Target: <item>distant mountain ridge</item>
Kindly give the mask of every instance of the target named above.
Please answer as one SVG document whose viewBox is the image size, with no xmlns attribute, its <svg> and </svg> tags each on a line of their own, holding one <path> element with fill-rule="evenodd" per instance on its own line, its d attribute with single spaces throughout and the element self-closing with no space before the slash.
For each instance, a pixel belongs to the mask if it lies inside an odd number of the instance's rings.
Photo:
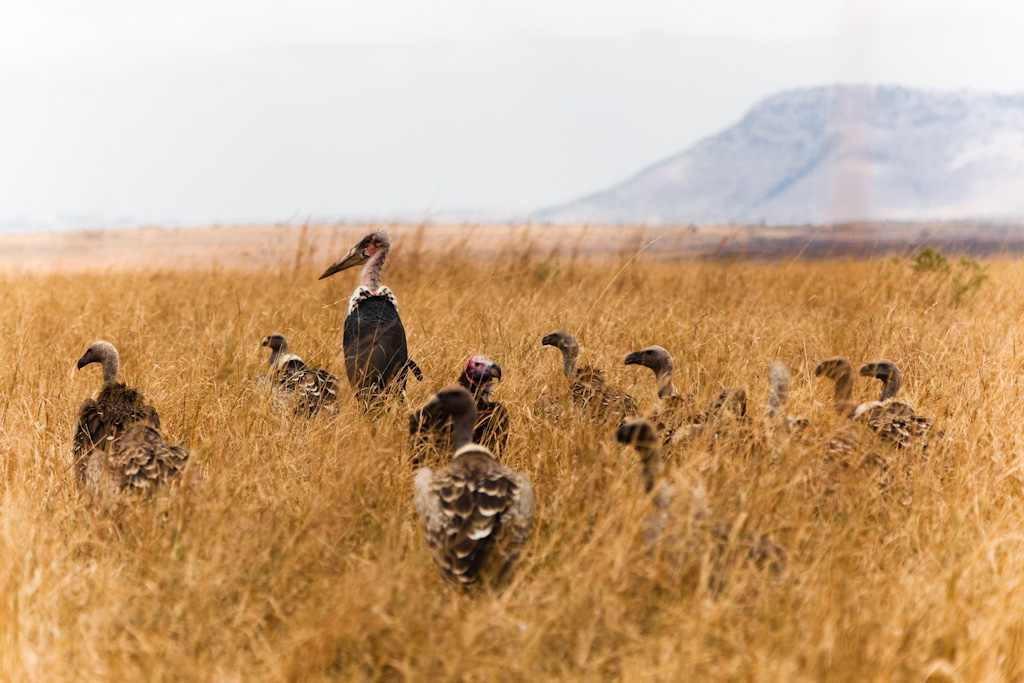
<svg viewBox="0 0 1024 683">
<path fill-rule="evenodd" d="M 935 220 L 1011 218 L 1024 216 L 1024 94 L 1007 95 L 974 91 L 938 92 L 886 86 L 836 86 L 785 91 L 761 101 L 737 124 L 658 164 L 611 188 L 537 213 L 535 219 L 559 222 L 642 223 L 715 223 L 818 224 L 857 220 Z"/>
</svg>

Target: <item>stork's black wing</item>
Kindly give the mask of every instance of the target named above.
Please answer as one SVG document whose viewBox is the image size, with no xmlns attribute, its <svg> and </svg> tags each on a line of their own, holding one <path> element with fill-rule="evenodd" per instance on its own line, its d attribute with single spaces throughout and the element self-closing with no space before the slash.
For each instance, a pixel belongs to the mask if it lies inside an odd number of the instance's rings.
<svg viewBox="0 0 1024 683">
<path fill-rule="evenodd" d="M 346 369 L 350 384 L 357 394 L 371 398 L 383 392 L 404 370 L 408 362 L 408 353 L 405 332 L 396 307 L 387 295 L 366 297 L 357 303 L 346 319 L 344 327 L 343 341 Z"/>
</svg>

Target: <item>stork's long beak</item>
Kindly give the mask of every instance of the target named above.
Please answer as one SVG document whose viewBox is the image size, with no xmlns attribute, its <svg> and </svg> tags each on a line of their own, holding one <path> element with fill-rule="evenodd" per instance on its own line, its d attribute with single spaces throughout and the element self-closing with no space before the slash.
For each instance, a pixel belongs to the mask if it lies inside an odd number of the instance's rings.
<svg viewBox="0 0 1024 683">
<path fill-rule="evenodd" d="M 353 248 L 344 256 L 331 265 L 318 279 L 323 279 L 348 268 L 363 264 L 369 258 L 361 247 L 358 245 Z"/>
</svg>

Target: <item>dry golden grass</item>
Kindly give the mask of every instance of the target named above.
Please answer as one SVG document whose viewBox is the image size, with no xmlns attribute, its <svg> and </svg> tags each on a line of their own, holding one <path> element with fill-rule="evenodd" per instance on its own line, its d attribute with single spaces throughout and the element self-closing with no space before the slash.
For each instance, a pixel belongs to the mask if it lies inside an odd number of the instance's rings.
<svg viewBox="0 0 1024 683">
<path fill-rule="evenodd" d="M 0 550 L 0 679 L 9 680 L 882 680 L 1019 680 L 1024 674 L 1024 533 L 1021 526 L 1020 327 L 1024 303 L 1024 266 L 995 262 L 982 289 L 957 301 L 943 275 L 913 273 L 905 262 L 659 263 L 624 256 L 592 261 L 550 258 L 527 245 L 509 246 L 502 258 L 482 263 L 466 250 L 425 254 L 415 239 L 399 243 L 384 276 L 400 302 L 412 356 L 427 375 L 389 415 L 367 422 L 346 395 L 339 416 L 306 420 L 279 413 L 257 379 L 266 369 L 262 336 L 281 330 L 304 359 L 342 374 L 341 327 L 355 272 L 317 282 L 318 273 L 338 254 L 282 254 L 281 267 L 258 270 L 141 270 L 132 274 L 0 274 Z M 578 333 L 588 359 L 604 367 L 611 382 L 651 405 L 655 389 L 649 370 L 621 365 L 628 352 L 657 342 L 675 354 L 678 387 L 709 398 L 725 385 L 746 386 L 753 404 L 764 404 L 766 364 L 780 357 L 794 370 L 793 410 L 829 423 L 831 388 L 810 376 L 816 361 L 840 353 L 860 362 L 889 357 L 905 368 L 905 394 L 951 438 L 925 462 L 910 462 L 911 506 L 867 473 L 847 472 L 836 491 L 821 482 L 822 443 L 781 443 L 766 449 L 725 441 L 710 451 L 698 441 L 671 460 L 668 475 L 679 488 L 701 484 L 714 515 L 767 533 L 787 551 L 787 566 L 777 577 L 728 554 L 723 588 L 714 591 L 707 551 L 645 553 L 638 530 L 652 503 L 639 486 L 637 455 L 613 442 L 610 426 L 569 419 L 555 429 L 535 408 L 539 392 L 565 397 L 557 351 L 539 346 L 542 335 L 562 327 Z M 522 562 L 504 590 L 465 595 L 445 586 L 431 561 L 412 511 L 412 475 L 404 448 L 407 411 L 453 380 L 465 356 L 481 351 L 501 363 L 505 377 L 496 394 L 514 413 L 506 464 L 531 474 L 537 494 L 536 523 Z M 136 501 L 120 514 L 101 517 L 84 508 L 70 476 L 69 442 L 78 404 L 100 387 L 99 370 L 73 365 L 90 342 L 103 338 L 118 345 L 124 376 L 160 410 L 170 439 L 189 443 L 206 476 L 198 487 Z M 859 398 L 875 397 L 877 384 L 858 379 Z M 683 497 L 672 513 L 686 519 Z"/>
</svg>

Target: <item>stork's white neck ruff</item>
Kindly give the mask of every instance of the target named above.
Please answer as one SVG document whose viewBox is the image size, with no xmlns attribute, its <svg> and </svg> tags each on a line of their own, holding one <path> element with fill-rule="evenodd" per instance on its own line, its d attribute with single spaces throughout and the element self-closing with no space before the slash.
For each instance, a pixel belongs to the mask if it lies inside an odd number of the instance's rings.
<svg viewBox="0 0 1024 683">
<path fill-rule="evenodd" d="M 354 291 L 349 301 L 347 313 L 351 315 L 361 301 L 374 297 L 387 297 L 398 312 L 398 304 L 397 299 L 388 287 L 382 286 L 375 291 L 364 285 L 360 285 Z"/>
</svg>

